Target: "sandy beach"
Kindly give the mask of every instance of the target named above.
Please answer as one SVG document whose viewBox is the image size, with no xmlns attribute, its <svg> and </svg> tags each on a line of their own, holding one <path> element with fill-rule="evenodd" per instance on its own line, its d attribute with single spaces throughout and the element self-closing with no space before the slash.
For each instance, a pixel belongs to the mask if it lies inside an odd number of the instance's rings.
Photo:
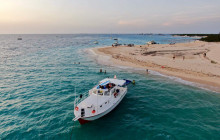
<svg viewBox="0 0 220 140">
<path fill-rule="evenodd" d="M 109 57 L 112 63 L 118 65 L 126 66 L 138 68 L 142 68 L 159 72 L 163 74 L 179 77 L 179 78 L 197 83 L 204 84 L 205 87 L 215 91 L 220 92 L 220 43 L 211 43 L 199 41 L 187 43 L 180 43 L 171 45 L 169 44 L 141 45 L 137 45 L 133 47 L 123 46 L 114 47 L 110 46 L 111 47 L 96 48 L 92 50 L 100 56 L 105 57 Z"/>
</svg>

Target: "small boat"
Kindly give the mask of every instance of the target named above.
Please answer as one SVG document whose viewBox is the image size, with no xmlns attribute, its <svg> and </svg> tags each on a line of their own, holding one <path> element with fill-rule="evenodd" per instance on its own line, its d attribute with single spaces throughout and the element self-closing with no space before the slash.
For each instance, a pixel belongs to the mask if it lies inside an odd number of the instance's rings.
<svg viewBox="0 0 220 140">
<path fill-rule="evenodd" d="M 121 46 L 123 44 L 119 44 L 118 41 L 118 39 L 116 42 L 111 45 L 116 47 L 117 46 Z"/>
<path fill-rule="evenodd" d="M 95 40 L 94 44 L 98 44 L 100 42 L 96 41 Z"/>
<path fill-rule="evenodd" d="M 127 85 L 132 81 L 126 80 L 122 80 L 116 79 L 116 75 L 114 78 L 107 78 L 100 81 L 98 85 L 97 85 L 87 92 L 83 94 L 80 94 L 79 97 L 75 98 L 74 105 L 74 112 L 75 118 L 72 120 L 77 121 L 77 119 L 81 125 L 90 121 L 93 121 L 100 118 L 107 114 L 115 108 L 122 100 L 126 94 L 127 92 Z"/>
<path fill-rule="evenodd" d="M 120 44 L 116 42 L 117 43 L 114 43 L 111 45 L 116 47 L 117 46 L 121 46 L 123 44 Z"/>
<path fill-rule="evenodd" d="M 150 41 L 146 43 L 149 45 L 154 44 L 158 44 L 154 41 Z"/>
<path fill-rule="evenodd" d="M 22 38 L 17 38 L 17 40 L 22 40 Z"/>
</svg>

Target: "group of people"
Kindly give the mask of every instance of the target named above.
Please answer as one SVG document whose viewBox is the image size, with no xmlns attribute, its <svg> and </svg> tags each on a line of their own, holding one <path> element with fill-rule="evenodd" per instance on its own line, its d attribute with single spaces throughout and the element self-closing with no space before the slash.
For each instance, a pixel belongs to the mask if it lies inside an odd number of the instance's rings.
<svg viewBox="0 0 220 140">
<path fill-rule="evenodd" d="M 114 87 L 116 85 L 114 83 L 110 83 L 106 85 L 106 89 L 107 87 L 109 89 Z"/>
<path fill-rule="evenodd" d="M 174 61 L 176 57 L 176 56 L 174 53 L 173 58 Z M 182 60 L 185 60 L 185 56 L 181 57 L 184 59 Z"/>
<path fill-rule="evenodd" d="M 107 89 L 105 88 L 110 89 L 116 85 L 113 83 L 108 83 L 107 85 L 103 86 L 104 85 L 99 85 L 100 89 Z"/>
<path fill-rule="evenodd" d="M 101 74 L 103 72 L 101 68 L 100 71 Z M 106 75 L 106 70 L 104 72 Z"/>
</svg>

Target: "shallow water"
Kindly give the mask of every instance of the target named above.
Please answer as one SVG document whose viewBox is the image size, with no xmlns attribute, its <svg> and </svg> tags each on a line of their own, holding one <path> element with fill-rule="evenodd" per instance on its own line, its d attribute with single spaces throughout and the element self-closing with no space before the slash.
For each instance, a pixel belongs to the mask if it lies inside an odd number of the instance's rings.
<svg viewBox="0 0 220 140">
<path fill-rule="evenodd" d="M 191 41 L 191 38 L 173 37 L 169 35 L 164 36 L 154 35 L 143 36 L 137 35 L 85 35 L 0 35 L 0 139 L 74 139 L 78 140 L 97 139 L 194 139 L 220 139 L 220 94 L 193 86 L 190 84 L 184 84 L 158 74 L 147 74 L 140 70 L 134 70 L 109 66 L 99 65 L 85 53 L 85 49 L 94 47 L 111 45 L 114 41 L 110 37 L 115 38 L 119 38 L 119 43 L 128 43 L 143 44 L 148 41 L 154 40 L 160 43 L 179 42 Z M 107 77 L 113 77 L 115 74 L 120 79 L 126 78 L 132 80 L 136 80 L 136 85 L 130 85 L 127 95 L 116 109 L 104 117 L 100 119 L 84 125 L 71 121 L 74 117 L 73 111 L 74 91 L 76 86 L 76 93 L 79 94 L 90 89 L 100 80 Z M 99 74 L 99 68 L 107 69 L 107 74 Z M 99 41 L 98 45 L 93 44 L 94 41 Z M 23 37 L 21 41 L 17 40 L 18 37 Z M 74 64 L 74 62 L 80 62 L 80 64 Z"/>
</svg>

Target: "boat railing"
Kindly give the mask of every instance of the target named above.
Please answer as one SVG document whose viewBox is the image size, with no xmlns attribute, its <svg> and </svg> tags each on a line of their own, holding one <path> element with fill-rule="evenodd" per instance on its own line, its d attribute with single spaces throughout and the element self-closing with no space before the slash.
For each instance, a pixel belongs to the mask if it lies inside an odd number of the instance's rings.
<svg viewBox="0 0 220 140">
<path fill-rule="evenodd" d="M 75 97 L 74 104 L 74 108 L 85 99 L 91 94 L 89 94 L 90 90 L 88 93 L 88 91 L 84 93 L 79 95 L 78 97 Z"/>
<path fill-rule="evenodd" d="M 92 94 L 93 90 L 92 89 L 84 93 L 77 96 L 75 96 L 74 104 L 74 108 L 85 99 L 90 95 Z M 102 90 L 102 92 L 103 92 L 103 91 Z"/>
<path fill-rule="evenodd" d="M 88 117 L 89 116 L 93 116 L 99 113 L 100 112 L 101 112 L 107 108 L 110 108 L 112 106 L 111 101 L 112 100 L 108 100 L 106 101 L 101 104 L 95 106 L 94 104 L 92 107 L 91 107 L 89 112 L 87 112 Z M 116 87 L 122 91 L 127 90 L 127 86 L 125 87 Z M 113 90 L 109 91 L 110 93 L 111 96 L 114 92 L 113 93 L 114 87 Z M 97 113 L 92 113 L 92 110 L 95 110 L 96 112 Z"/>
</svg>

